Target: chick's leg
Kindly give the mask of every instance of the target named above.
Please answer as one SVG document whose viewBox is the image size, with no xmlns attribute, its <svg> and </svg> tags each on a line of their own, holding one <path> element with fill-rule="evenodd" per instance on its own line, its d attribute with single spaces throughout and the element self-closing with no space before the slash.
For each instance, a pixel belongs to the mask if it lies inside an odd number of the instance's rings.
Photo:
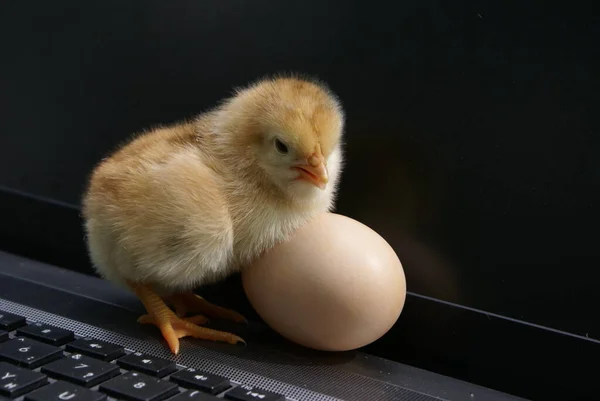
<svg viewBox="0 0 600 401">
<path fill-rule="evenodd" d="M 244 343 L 243 339 L 233 334 L 198 326 L 196 325 L 204 323 L 208 320 L 203 316 L 196 316 L 189 318 L 182 318 L 177 316 L 149 286 L 141 284 L 130 284 L 133 289 L 146 308 L 148 314 L 140 317 L 137 321 L 142 324 L 153 324 L 159 328 L 173 354 L 178 354 L 179 350 L 179 339 L 188 336 L 201 339 L 227 342 L 233 344 L 240 342 Z"/>
<path fill-rule="evenodd" d="M 172 299 L 177 315 L 181 317 L 186 315 L 188 312 L 193 313 L 198 313 L 213 318 L 233 321 L 237 323 L 247 323 L 247 319 L 239 313 L 235 311 L 218 306 L 207 301 L 200 296 L 191 292 L 175 294 Z"/>
</svg>

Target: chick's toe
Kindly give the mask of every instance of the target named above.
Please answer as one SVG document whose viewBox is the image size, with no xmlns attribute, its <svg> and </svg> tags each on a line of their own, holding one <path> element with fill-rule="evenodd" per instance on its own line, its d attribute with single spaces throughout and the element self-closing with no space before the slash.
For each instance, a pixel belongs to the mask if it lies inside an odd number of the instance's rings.
<svg viewBox="0 0 600 401">
<path fill-rule="evenodd" d="M 228 332 L 220 331 L 196 325 L 208 322 L 205 316 L 199 315 L 188 318 L 183 318 L 176 315 L 154 291 L 149 286 L 141 284 L 130 284 L 144 305 L 148 313 L 139 318 L 138 322 L 142 324 L 152 324 L 158 327 L 173 354 L 178 354 L 180 346 L 179 339 L 185 337 L 191 337 L 208 340 L 226 342 L 231 344 L 235 344 L 239 342 L 245 344 L 244 340 L 238 336 Z"/>
<path fill-rule="evenodd" d="M 200 296 L 191 292 L 175 294 L 172 299 L 177 315 L 181 317 L 186 315 L 188 313 L 198 313 L 216 319 L 228 320 L 233 322 L 246 324 L 248 321 L 244 316 L 237 312 L 211 303 Z"/>
</svg>

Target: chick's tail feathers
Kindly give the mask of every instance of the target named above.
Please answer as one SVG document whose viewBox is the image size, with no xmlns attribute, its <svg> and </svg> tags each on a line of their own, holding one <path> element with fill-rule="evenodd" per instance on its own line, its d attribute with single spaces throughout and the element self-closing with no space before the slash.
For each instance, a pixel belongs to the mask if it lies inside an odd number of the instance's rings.
<svg viewBox="0 0 600 401">
<path fill-rule="evenodd" d="M 135 292 L 144 305 L 148 313 L 139 318 L 138 322 L 142 324 L 152 324 L 158 327 L 173 354 L 177 355 L 180 347 L 179 339 L 185 337 L 191 337 L 208 340 L 226 342 L 233 344 L 240 342 L 245 344 L 244 340 L 234 334 L 202 327 L 197 325 L 206 323 L 208 319 L 201 315 L 188 318 L 184 318 L 177 316 L 153 290 L 148 285 L 132 283 L 128 283 Z"/>
</svg>

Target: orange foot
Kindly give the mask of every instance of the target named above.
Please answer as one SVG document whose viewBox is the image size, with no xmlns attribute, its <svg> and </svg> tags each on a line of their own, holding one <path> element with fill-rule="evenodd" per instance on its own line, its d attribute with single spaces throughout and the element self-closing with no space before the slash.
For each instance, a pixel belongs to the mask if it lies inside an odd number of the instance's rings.
<svg viewBox="0 0 600 401">
<path fill-rule="evenodd" d="M 132 287 L 146 308 L 148 314 L 141 316 L 137 321 L 142 324 L 153 324 L 159 328 L 169 347 L 173 354 L 178 354 L 180 346 L 179 339 L 188 336 L 201 339 L 227 342 L 231 344 L 235 344 L 239 342 L 246 344 L 243 339 L 231 333 L 216 330 L 198 326 L 197 324 L 203 324 L 208 321 L 205 316 L 200 315 L 188 318 L 179 318 L 149 286 L 137 284 L 131 284 Z"/>
<path fill-rule="evenodd" d="M 247 323 L 247 319 L 238 312 L 215 305 L 207 301 L 203 298 L 191 292 L 186 293 L 181 293 L 172 296 L 172 302 L 178 316 L 181 317 L 186 316 L 188 312 L 191 313 L 198 313 L 212 318 L 228 320 L 238 323 Z"/>
</svg>

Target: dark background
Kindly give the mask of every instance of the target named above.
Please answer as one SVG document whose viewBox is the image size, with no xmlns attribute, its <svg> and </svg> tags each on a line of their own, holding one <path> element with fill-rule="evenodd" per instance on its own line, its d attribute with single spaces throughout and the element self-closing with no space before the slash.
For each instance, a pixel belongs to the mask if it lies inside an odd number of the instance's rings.
<svg viewBox="0 0 600 401">
<path fill-rule="evenodd" d="M 270 73 L 294 71 L 316 75 L 326 81 L 340 97 L 347 111 L 347 167 L 343 177 L 337 211 L 371 226 L 393 245 L 404 264 L 410 292 L 600 340 L 597 246 L 600 211 L 600 23 L 592 2 L 496 1 L 314 1 L 292 2 L 260 1 L 107 1 L 4 2 L 0 10 L 0 186 L 60 201 L 72 217 L 59 226 L 44 222 L 44 212 L 36 216 L 35 231 L 12 224 L 4 243 L 51 261 L 89 271 L 76 211 L 85 181 L 95 163 L 134 132 L 158 124 L 174 122 L 208 109 L 238 86 Z M 476 338 L 477 324 L 467 326 L 459 319 L 447 325 Z M 17 244 L 18 235 L 29 236 L 27 245 Z M 384 340 L 393 344 L 393 330 Z"/>
</svg>

